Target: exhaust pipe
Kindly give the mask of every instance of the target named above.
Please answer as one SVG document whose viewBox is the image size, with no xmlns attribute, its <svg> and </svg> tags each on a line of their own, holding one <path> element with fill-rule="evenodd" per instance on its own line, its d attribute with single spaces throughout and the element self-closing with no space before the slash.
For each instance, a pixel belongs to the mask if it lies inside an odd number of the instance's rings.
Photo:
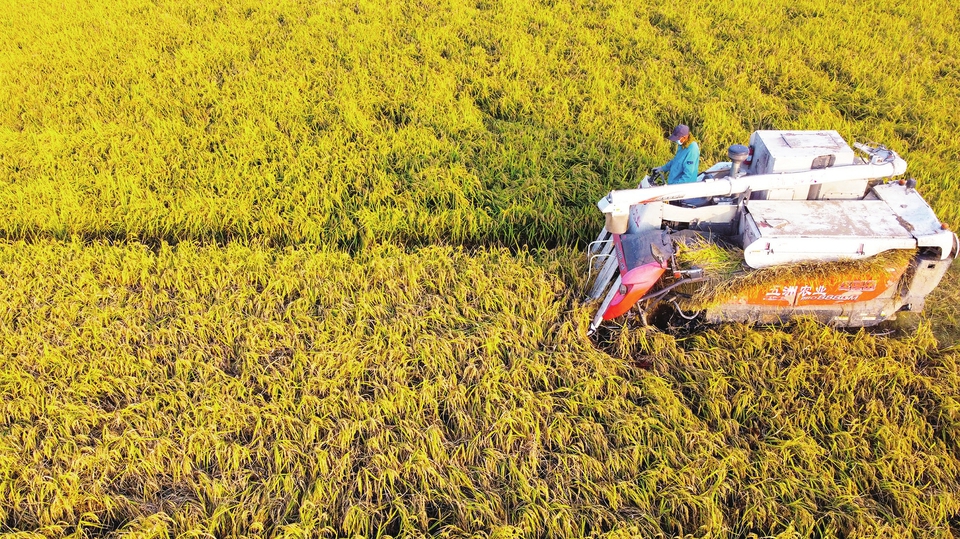
<svg viewBox="0 0 960 539">
<path fill-rule="evenodd" d="M 749 151 L 748 147 L 740 144 L 730 145 L 728 152 L 728 156 L 732 163 L 732 168 L 730 172 L 730 177 L 734 178 L 738 177 L 741 165 L 749 157 Z"/>
</svg>

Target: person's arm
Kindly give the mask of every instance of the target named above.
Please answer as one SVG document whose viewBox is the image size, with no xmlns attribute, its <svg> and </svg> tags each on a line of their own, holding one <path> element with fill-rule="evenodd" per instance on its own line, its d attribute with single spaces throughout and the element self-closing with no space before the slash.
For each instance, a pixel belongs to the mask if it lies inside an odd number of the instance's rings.
<svg viewBox="0 0 960 539">
<path fill-rule="evenodd" d="M 662 172 L 667 172 L 667 171 L 672 163 L 676 157 L 676 153 L 671 159 L 661 166 L 654 170 L 658 170 Z"/>
</svg>

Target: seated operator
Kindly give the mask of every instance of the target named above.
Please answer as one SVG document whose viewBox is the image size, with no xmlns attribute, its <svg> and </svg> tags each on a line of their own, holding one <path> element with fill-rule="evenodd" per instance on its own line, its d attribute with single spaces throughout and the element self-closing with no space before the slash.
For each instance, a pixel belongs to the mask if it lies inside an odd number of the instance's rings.
<svg viewBox="0 0 960 539">
<path fill-rule="evenodd" d="M 698 175 L 700 151 L 697 141 L 691 136 L 689 127 L 683 124 L 676 126 L 669 140 L 678 144 L 678 148 L 674 157 L 664 165 L 653 170 L 667 173 L 667 184 L 674 184 L 695 182 Z"/>
</svg>

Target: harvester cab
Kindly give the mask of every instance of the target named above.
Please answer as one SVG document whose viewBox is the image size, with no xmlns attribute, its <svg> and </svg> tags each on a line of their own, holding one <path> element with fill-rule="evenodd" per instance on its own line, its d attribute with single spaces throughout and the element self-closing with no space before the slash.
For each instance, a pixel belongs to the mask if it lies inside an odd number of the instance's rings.
<svg viewBox="0 0 960 539">
<path fill-rule="evenodd" d="M 598 238 L 588 246 L 591 286 L 587 298 L 602 301 L 589 330 L 592 335 L 602 323 L 635 315 L 645 324 L 659 309 L 697 313 L 704 321 L 783 322 L 800 315 L 813 316 L 833 326 L 868 326 L 895 318 L 898 311 L 921 311 L 926 296 L 935 288 L 960 250 L 957 236 L 943 225 L 917 191 L 914 180 L 889 181 L 906 173 L 906 162 L 886 147 L 855 144 L 860 156 L 834 131 L 756 131 L 747 145 L 731 145 L 727 161 L 716 163 L 700 175 L 695 183 L 656 186 L 654 177 L 646 176 L 637 189 L 612 191 L 598 202 L 606 223 Z"/>
</svg>

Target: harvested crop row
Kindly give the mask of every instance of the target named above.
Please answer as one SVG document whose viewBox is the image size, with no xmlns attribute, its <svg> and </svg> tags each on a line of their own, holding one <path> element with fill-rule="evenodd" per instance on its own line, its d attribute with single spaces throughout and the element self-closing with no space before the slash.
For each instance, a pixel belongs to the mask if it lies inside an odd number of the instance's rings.
<svg viewBox="0 0 960 539">
<path fill-rule="evenodd" d="M 550 538 L 618 531 L 627 534 L 796 534 L 910 536 L 913 529 L 948 538 L 959 503 L 958 354 L 940 352 L 925 325 L 914 338 L 896 339 L 835 332 L 810 322 L 763 332 L 729 325 L 681 339 L 647 331 L 625 330 L 605 355 L 583 337 L 591 312 L 574 300 L 581 255 L 565 250 L 521 254 L 436 247 L 407 252 L 386 247 L 352 258 L 338 252 L 182 245 L 162 248 L 43 242 L 0 244 L 0 517 L 6 530 L 95 537 L 118 531 L 148 537 L 194 534 L 265 536 L 512 533 Z M 634 368 L 634 359 L 651 358 L 654 371 Z"/>
<path fill-rule="evenodd" d="M 806 281 L 829 282 L 841 281 L 851 275 L 880 280 L 890 279 L 892 275 L 899 277 L 915 254 L 912 250 L 888 250 L 867 259 L 855 260 L 842 260 L 829 264 L 805 262 L 775 266 L 752 270 L 745 263 L 742 249 L 734 247 L 724 247 L 701 239 L 697 239 L 681 245 L 677 255 L 677 263 L 684 268 L 699 268 L 709 280 L 709 286 L 695 286 L 689 298 L 680 303 L 681 308 L 698 311 L 727 302 L 763 294 L 771 285 Z"/>
</svg>

